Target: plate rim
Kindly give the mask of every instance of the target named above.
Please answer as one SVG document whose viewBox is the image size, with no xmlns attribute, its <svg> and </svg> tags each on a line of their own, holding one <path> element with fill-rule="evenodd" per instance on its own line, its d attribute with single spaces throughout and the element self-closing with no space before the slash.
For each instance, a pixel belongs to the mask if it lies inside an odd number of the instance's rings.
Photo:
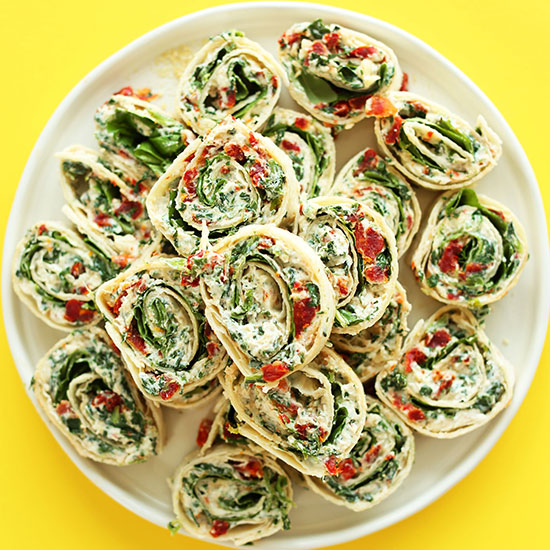
<svg viewBox="0 0 550 550">
<path fill-rule="evenodd" d="M 137 515 L 161 527 L 166 527 L 159 514 L 144 506 L 112 481 L 90 466 L 89 461 L 80 457 L 61 433 L 54 429 L 35 399 L 23 366 L 29 363 L 21 338 L 12 321 L 15 295 L 11 287 L 11 252 L 18 237 L 15 225 L 23 200 L 23 191 L 32 184 L 30 173 L 36 163 L 39 150 L 46 145 L 55 126 L 73 100 L 93 81 L 107 71 L 128 53 L 167 31 L 198 18 L 223 12 L 265 8 L 322 11 L 328 15 L 354 17 L 367 23 L 376 25 L 412 42 L 461 80 L 483 103 L 485 108 L 501 123 L 508 133 L 507 144 L 514 153 L 515 160 L 526 177 L 523 183 L 533 191 L 536 199 L 534 206 L 538 259 L 547 274 L 550 270 L 550 258 L 547 227 L 544 205 L 534 171 L 522 146 L 505 118 L 484 92 L 464 73 L 443 55 L 421 39 L 399 27 L 380 19 L 352 10 L 317 3 L 285 1 L 254 1 L 218 5 L 189 13 L 157 27 L 140 36 L 105 59 L 76 84 L 55 109 L 38 137 L 26 162 L 11 206 L 3 246 L 2 271 L 2 312 L 10 352 L 28 396 L 45 424 L 73 463 L 97 487 L 120 504 Z M 545 341 L 550 309 L 550 285 L 542 285 L 539 290 L 540 318 L 531 342 L 532 364 L 521 393 L 514 392 L 514 401 L 492 422 L 493 428 L 461 464 L 424 494 L 401 507 L 368 524 L 360 524 L 334 530 L 329 533 L 291 536 L 285 539 L 286 546 L 297 549 L 316 548 L 349 541 L 376 532 L 402 520 L 423 509 L 451 489 L 477 466 L 494 446 L 517 413 L 525 398 L 537 369 Z M 254 545 L 276 548 L 265 539 Z M 210 543 L 226 546 L 232 546 L 208 539 Z"/>
</svg>

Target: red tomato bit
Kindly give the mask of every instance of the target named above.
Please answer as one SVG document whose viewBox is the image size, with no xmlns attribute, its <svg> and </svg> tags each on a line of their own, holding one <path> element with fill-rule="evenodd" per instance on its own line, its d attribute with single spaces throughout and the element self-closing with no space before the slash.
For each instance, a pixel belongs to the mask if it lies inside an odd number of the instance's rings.
<svg viewBox="0 0 550 550">
<path fill-rule="evenodd" d="M 440 329 L 433 333 L 429 338 L 425 346 L 432 348 L 437 347 L 441 347 L 447 345 L 451 339 L 451 336 L 449 332 L 443 329 Z"/>
<path fill-rule="evenodd" d="M 412 370 L 411 364 L 415 363 L 420 366 L 426 361 L 427 357 L 424 352 L 423 352 L 417 348 L 413 348 L 405 354 L 405 366 L 404 368 L 405 372 L 410 373 Z"/>
<path fill-rule="evenodd" d="M 340 463 L 341 477 L 345 480 L 349 480 L 355 476 L 357 472 L 357 468 L 355 467 L 351 458 L 348 458 Z"/>
<path fill-rule="evenodd" d="M 385 249 L 385 240 L 380 234 L 370 227 L 369 226 L 365 232 L 363 225 L 358 223 L 355 227 L 354 232 L 357 249 L 368 263 L 372 263 L 376 259 L 377 255 Z"/>
<path fill-rule="evenodd" d="M 286 364 L 281 361 L 275 361 L 272 363 L 264 365 L 261 369 L 262 370 L 263 378 L 266 382 L 272 382 L 277 380 L 281 378 L 290 372 L 290 370 Z"/>
<path fill-rule="evenodd" d="M 407 73 L 405 72 L 404 71 L 400 90 L 401 91 L 408 91 L 409 77 Z"/>
<path fill-rule="evenodd" d="M 263 479 L 263 470 L 262 463 L 256 459 L 252 459 L 244 465 L 235 465 L 235 469 L 241 473 L 245 478 L 252 479 L 250 478 Z"/>
<path fill-rule="evenodd" d="M 123 200 L 118 208 L 115 210 L 115 214 L 120 215 L 129 213 L 131 218 L 134 220 L 138 219 L 143 213 L 144 209 L 143 205 L 140 202 L 134 201 Z"/>
<path fill-rule="evenodd" d="M 398 142 L 402 124 L 402 118 L 398 115 L 394 116 L 394 121 L 390 129 L 386 135 L 385 140 L 386 144 L 392 145 Z"/>
<path fill-rule="evenodd" d="M 94 397 L 91 404 L 98 409 L 103 404 L 108 412 L 113 412 L 115 408 L 120 406 L 122 403 L 122 399 L 120 395 L 115 393 L 110 390 L 105 390 Z"/>
<path fill-rule="evenodd" d="M 66 302 L 65 308 L 65 312 L 64 317 L 67 321 L 74 323 L 78 321 L 84 323 L 89 322 L 93 319 L 94 315 L 94 311 L 83 307 L 84 303 L 76 299 L 72 299 Z"/>
<path fill-rule="evenodd" d="M 212 420 L 208 418 L 205 418 L 201 420 L 196 438 L 196 442 L 199 447 L 202 447 L 206 442 L 212 426 Z"/>
<path fill-rule="evenodd" d="M 397 109 L 391 102 L 388 98 L 381 96 L 374 96 L 369 99 L 366 111 L 367 116 L 374 116 L 378 118 L 385 118 L 397 114 Z"/>
<path fill-rule="evenodd" d="M 441 257 L 438 262 L 439 267 L 443 273 L 447 273 L 454 270 L 458 267 L 458 257 L 464 245 L 455 240 L 450 242 L 445 249 Z"/>
<path fill-rule="evenodd" d="M 126 335 L 126 340 L 131 343 L 133 347 L 142 353 L 146 355 L 146 344 L 143 338 L 139 334 L 135 327 L 132 325 L 129 329 Z"/>
<path fill-rule="evenodd" d="M 215 538 L 225 534 L 229 528 L 229 522 L 222 520 L 214 520 L 211 527 L 210 531 L 210 535 Z"/>
<path fill-rule="evenodd" d="M 363 58 L 361 59 L 367 58 L 374 54 L 378 52 L 377 48 L 370 46 L 363 46 L 365 47 L 360 47 L 353 49 L 350 53 L 349 51 L 348 57 L 354 57 Z"/>
<path fill-rule="evenodd" d="M 85 271 L 82 262 L 78 261 L 72 265 L 70 272 L 71 270 L 71 275 L 76 279 L 81 274 Z"/>
<path fill-rule="evenodd" d="M 177 382 L 173 381 L 168 384 L 168 386 L 159 393 L 161 399 L 165 401 L 170 399 L 180 388 L 179 384 Z"/>
</svg>

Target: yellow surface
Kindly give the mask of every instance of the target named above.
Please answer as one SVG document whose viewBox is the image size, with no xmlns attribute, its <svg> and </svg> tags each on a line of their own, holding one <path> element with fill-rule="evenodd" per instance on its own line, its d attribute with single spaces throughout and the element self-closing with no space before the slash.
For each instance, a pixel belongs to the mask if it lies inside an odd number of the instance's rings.
<svg viewBox="0 0 550 550">
<path fill-rule="evenodd" d="M 100 0 L 82 1 L 4 1 L 0 3 L 0 44 L 2 76 L 1 153 L 3 172 L 0 188 L 1 238 L 3 242 L 7 217 L 26 160 L 47 119 L 70 89 L 97 64 L 138 36 L 196 8 L 218 5 L 224 2 L 174 0 L 121 2 Z M 2 393 L 0 404 L 1 461 L 0 476 L 0 549 L 128 549 L 157 548 L 214 549 L 212 544 L 174 536 L 125 510 L 95 487 L 77 470 L 51 436 L 28 399 L 15 368 L 2 327 L 0 339 L 3 360 Z M 368 2 L 333 0 L 335 4 L 386 20 L 422 38 L 457 65 L 487 93 L 516 132 L 536 171 L 548 212 L 550 208 L 550 167 L 548 153 L 547 101 L 540 106 L 536 101 L 547 100 L 550 81 L 548 58 L 550 51 L 550 2 L 546 0 L 454 0 L 389 0 Z M 548 403 L 550 348 L 547 344 L 531 390 L 515 419 L 490 454 L 469 476 L 432 505 L 407 520 L 368 537 L 332 548 L 347 550 L 363 548 L 408 550 L 520 548 L 529 543 L 532 548 L 547 547 L 550 437 L 550 407 Z"/>
</svg>

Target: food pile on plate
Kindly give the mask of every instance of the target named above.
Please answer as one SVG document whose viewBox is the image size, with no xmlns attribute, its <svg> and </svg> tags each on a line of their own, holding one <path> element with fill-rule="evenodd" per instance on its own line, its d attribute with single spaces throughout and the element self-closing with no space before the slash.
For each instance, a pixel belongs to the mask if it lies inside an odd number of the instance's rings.
<svg viewBox="0 0 550 550">
<path fill-rule="evenodd" d="M 215 402 L 213 413 L 199 424 L 196 451 L 185 458 L 171 480 L 175 521 L 172 528 L 242 545 L 288 528 L 294 483 L 303 484 L 327 500 L 355 511 L 367 510 L 391 494 L 407 478 L 414 461 L 414 433 L 437 438 L 454 438 L 482 426 L 507 406 L 513 393 L 513 369 L 485 334 L 478 319 L 487 305 L 503 297 L 516 283 L 528 257 L 524 229 L 508 208 L 470 188 L 495 166 L 501 152 L 500 141 L 480 116 L 475 127 L 428 99 L 406 91 L 407 81 L 391 48 L 362 33 L 319 21 L 294 24 L 279 39 L 280 65 L 256 43 L 235 30 L 212 37 L 185 68 L 178 91 L 179 113 L 174 117 L 155 106 L 150 90 L 121 89 L 96 111 L 98 151 L 75 145 L 58 154 L 68 225 L 55 221 L 38 222 L 19 244 L 14 260 L 14 290 L 33 313 L 54 328 L 70 332 L 39 361 L 32 385 L 39 404 L 81 455 L 106 464 L 127 465 L 153 458 L 163 447 L 162 407 L 185 409 Z M 413 251 L 411 265 L 422 291 L 446 305 L 409 331 L 406 320 L 412 308 L 398 279 L 398 259 L 408 250 L 421 222 L 414 185 L 440 191 Z M 373 118 L 378 150 L 362 149 L 335 177 L 335 135 L 367 117 Z M 306 113 L 276 106 L 284 85 Z"/>
</svg>

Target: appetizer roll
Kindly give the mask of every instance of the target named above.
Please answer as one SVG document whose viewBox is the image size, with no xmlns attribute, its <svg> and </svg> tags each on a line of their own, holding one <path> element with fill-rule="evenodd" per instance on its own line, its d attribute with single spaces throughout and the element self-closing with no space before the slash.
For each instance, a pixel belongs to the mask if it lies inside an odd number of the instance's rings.
<svg viewBox="0 0 550 550">
<path fill-rule="evenodd" d="M 290 157 L 300 188 L 300 196 L 301 202 L 313 197 L 326 194 L 332 183 L 334 176 L 336 155 L 334 141 L 330 130 L 310 116 L 288 109 L 277 107 L 269 118 L 262 132 L 264 136 L 270 137 Z"/>
<path fill-rule="evenodd" d="M 234 231 L 241 226 L 253 223 L 272 223 L 277 225 L 293 220 L 298 206 L 298 185 L 290 159 L 270 140 L 252 131 L 241 122 L 229 117 L 213 129 L 202 141 L 197 140 L 184 151 L 154 186 L 147 200 L 147 209 L 155 225 L 182 255 L 189 255 L 198 249 L 201 232 L 205 226 L 210 234 L 210 238 L 218 238 Z"/>
<path fill-rule="evenodd" d="M 333 323 L 335 307 L 332 289 L 321 260 L 303 240 L 287 231 L 271 226 L 252 225 L 241 229 L 238 233 L 222 240 L 205 257 L 200 253 L 192 258 L 197 267 L 203 270 L 200 280 L 201 293 L 206 306 L 206 318 L 233 360 L 244 375 L 258 381 L 273 382 L 310 362 L 321 350 L 327 341 Z"/>
<path fill-rule="evenodd" d="M 365 382 L 378 374 L 389 361 L 397 359 L 400 355 L 404 340 L 408 332 L 407 318 L 411 310 L 411 306 L 407 299 L 406 292 L 401 283 L 397 282 L 394 294 L 380 319 L 374 325 L 354 335 L 332 333 L 331 341 L 340 354 L 356 373 L 362 382 Z"/>
<path fill-rule="evenodd" d="M 96 301 L 107 322 L 106 329 L 121 352 L 136 384 L 147 398 L 157 403 L 178 408 L 184 408 L 199 404 L 220 393 L 217 375 L 227 362 L 227 354 L 204 318 L 204 308 L 197 282 L 181 275 L 188 260 L 181 258 L 158 258 L 132 267 L 106 283 L 97 292 Z"/>
<path fill-rule="evenodd" d="M 283 77 L 282 73 L 274 58 L 258 44 L 246 38 L 242 32 L 230 31 L 213 37 L 199 50 L 183 72 L 179 86 L 179 108 L 182 119 L 201 135 L 205 135 L 218 123 L 229 115 L 239 119 L 252 129 L 257 129 L 265 122 L 279 99 Z"/>
<path fill-rule="evenodd" d="M 144 206 L 128 186 L 117 176 L 106 168 L 94 151 L 77 145 L 57 154 L 61 161 L 62 188 L 65 199 L 68 204 L 63 207 L 63 211 L 70 220 L 99 247 L 109 253 L 114 262 L 123 267 L 140 256 L 146 256 L 159 247 L 161 237 L 151 224 Z"/>
<path fill-rule="evenodd" d="M 333 24 L 325 24 L 320 20 L 295 24 L 282 35 L 279 41 L 279 55 L 290 81 L 290 92 L 296 102 L 318 119 L 330 125 L 339 125 L 349 128 L 365 117 L 364 105 L 368 97 L 376 93 L 381 94 L 393 89 L 399 89 L 402 79 L 402 74 L 395 54 L 388 46 L 364 34 Z"/>
<path fill-rule="evenodd" d="M 144 461 L 160 452 L 163 442 L 163 426 L 161 413 L 143 398 L 126 373 L 120 354 L 105 332 L 98 328 L 93 327 L 86 330 L 77 330 L 56 344 L 39 363 L 33 378 L 33 389 L 39 403 L 50 419 L 69 441 L 80 455 L 99 462 L 120 466 Z"/>
<path fill-rule="evenodd" d="M 499 300 L 516 284 L 528 258 L 528 249 L 524 229 L 511 211 L 496 201 L 469 189 L 445 193 L 435 203 L 424 231 L 412 258 L 411 266 L 423 292 L 441 302 L 472 307 L 479 307 Z"/>
<path fill-rule="evenodd" d="M 408 249 L 418 229 L 420 223 L 421 213 L 417 197 L 409 184 L 400 173 L 385 162 L 374 150 L 367 148 L 351 158 L 338 174 L 330 194 L 345 196 L 363 203 L 381 215 L 394 234 L 399 258 Z"/>
<path fill-rule="evenodd" d="M 235 445 L 239 444 L 244 445 L 249 444 L 250 440 L 239 434 L 239 426 L 243 424 L 238 418 L 235 410 L 228 399 L 222 396 L 216 404 L 214 411 L 215 415 L 213 420 L 207 417 L 201 420 L 197 434 L 196 443 L 201 449 L 202 455 L 216 443 L 225 443 L 231 445 Z"/>
<path fill-rule="evenodd" d="M 304 203 L 298 225 L 298 233 L 316 252 L 324 264 L 336 298 L 336 313 L 333 331 L 337 333 L 356 334 L 374 324 L 382 316 L 394 293 L 398 273 L 397 252 L 393 233 L 378 214 L 356 201 L 343 197 L 321 197 Z"/>
<path fill-rule="evenodd" d="M 380 399 L 391 408 L 410 426 L 422 434 L 438 438 L 453 438 L 469 432 L 485 424 L 507 406 L 511 399 L 514 380 L 512 367 L 489 340 L 471 312 L 465 308 L 447 306 L 440 309 L 426 321 L 419 321 L 406 340 L 400 360 L 388 364 L 376 379 L 376 391 Z"/>
<path fill-rule="evenodd" d="M 326 475 L 321 478 L 305 476 L 305 480 L 309 488 L 330 502 L 347 507 L 354 511 L 361 511 L 371 508 L 386 498 L 398 488 L 410 472 L 414 460 L 415 450 L 414 439 L 411 431 L 392 411 L 370 396 L 366 396 L 367 412 L 365 423 L 358 443 L 354 446 L 348 457 L 338 464 L 336 474 L 332 476 Z"/>
<path fill-rule="evenodd" d="M 118 269 L 103 252 L 86 238 L 82 238 L 60 222 L 40 222 L 28 230 L 24 238 L 17 246 L 13 261 L 12 276 L 13 287 L 17 295 L 34 314 L 49 325 L 60 330 L 68 330 L 97 323 L 101 317 L 95 306 L 93 298 L 95 290 L 105 281 L 115 276 Z"/>
<path fill-rule="evenodd" d="M 308 365 L 274 385 L 266 385 L 245 379 L 234 364 L 226 370 L 222 381 L 225 392 L 243 424 L 238 427 L 238 432 L 304 474 L 321 477 L 327 474 L 336 475 L 339 462 L 346 458 L 359 439 L 366 415 L 366 404 L 364 391 L 361 383 L 353 371 L 337 353 L 326 347 Z"/>
<path fill-rule="evenodd" d="M 292 506 L 293 491 L 288 476 L 275 460 L 256 448 L 219 444 L 202 454 L 198 450 L 186 457 L 175 473 L 171 483 L 173 508 L 179 522 L 188 534 L 201 538 L 214 538 L 218 542 L 232 542 L 240 546 L 268 536 L 282 529 L 290 529 L 288 514 Z"/>
<path fill-rule="evenodd" d="M 384 153 L 392 159 L 396 168 L 415 183 L 424 187 L 437 190 L 454 189 L 469 186 L 493 169 L 501 153 L 501 142 L 497 135 L 490 129 L 482 116 L 478 117 L 475 129 L 466 122 L 443 107 L 418 95 L 407 92 L 390 92 L 387 97 L 374 96 L 366 103 L 366 115 L 375 117 L 375 132 L 378 143 Z"/>
<path fill-rule="evenodd" d="M 121 90 L 100 107 L 95 114 L 96 128 L 95 137 L 103 150 L 102 156 L 111 170 L 127 183 L 136 195 L 144 198 L 158 177 L 162 175 L 176 157 L 196 136 L 184 125 L 171 117 L 161 109 L 145 100 L 143 95 L 136 93 L 130 86 Z"/>
</svg>

